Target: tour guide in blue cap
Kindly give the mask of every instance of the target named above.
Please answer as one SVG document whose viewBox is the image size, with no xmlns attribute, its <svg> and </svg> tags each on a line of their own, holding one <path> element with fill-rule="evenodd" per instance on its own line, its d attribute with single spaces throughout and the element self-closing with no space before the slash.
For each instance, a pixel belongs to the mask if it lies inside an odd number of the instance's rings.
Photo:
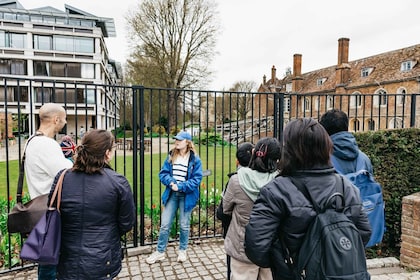
<svg viewBox="0 0 420 280">
<path fill-rule="evenodd" d="M 175 140 L 174 147 L 169 153 L 159 173 L 159 177 L 162 184 L 166 187 L 162 197 L 162 202 L 165 207 L 162 213 L 160 231 L 156 251 L 149 256 L 146 261 L 149 265 L 159 261 L 163 260 L 167 257 L 165 253 L 172 223 L 179 209 L 179 225 L 180 232 L 179 239 L 178 262 L 184 262 L 188 260 L 187 251 L 189 238 L 191 214 L 198 201 L 199 195 L 199 188 L 202 178 L 202 163 L 193 145 L 191 134 L 185 131 L 180 131 L 174 138 Z"/>
<path fill-rule="evenodd" d="M 191 141 L 192 139 L 191 134 L 186 131 L 180 131 L 177 135 L 173 137 L 174 139 L 182 141 L 183 140 L 187 140 Z"/>
</svg>

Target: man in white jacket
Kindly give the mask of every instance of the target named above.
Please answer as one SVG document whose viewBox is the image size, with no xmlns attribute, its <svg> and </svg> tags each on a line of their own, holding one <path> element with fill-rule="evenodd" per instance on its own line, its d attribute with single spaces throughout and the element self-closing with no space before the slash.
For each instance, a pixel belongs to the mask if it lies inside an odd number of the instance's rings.
<svg viewBox="0 0 420 280">
<path fill-rule="evenodd" d="M 40 125 L 36 133 L 33 137 L 27 144 L 26 149 L 25 170 L 29 193 L 32 199 L 40 195 L 49 193 L 54 179 L 57 173 L 63 169 L 72 167 L 72 162 L 64 157 L 60 146 L 54 138 L 57 133 L 66 125 L 66 113 L 63 107 L 57 104 L 50 103 L 46 103 L 39 110 Z M 55 266 L 49 265 L 39 265 L 38 270 L 38 278 L 43 280 L 56 279 L 56 271 Z"/>
</svg>

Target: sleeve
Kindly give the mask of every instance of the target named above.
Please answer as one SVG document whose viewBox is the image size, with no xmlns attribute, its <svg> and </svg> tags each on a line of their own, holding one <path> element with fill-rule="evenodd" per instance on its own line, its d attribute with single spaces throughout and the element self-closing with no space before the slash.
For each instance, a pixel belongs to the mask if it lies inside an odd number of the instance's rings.
<svg viewBox="0 0 420 280">
<path fill-rule="evenodd" d="M 248 258 L 255 264 L 261 267 L 270 267 L 275 243 L 278 243 L 278 234 L 282 218 L 284 214 L 280 207 L 279 199 L 273 194 L 267 186 L 262 189 L 254 205 L 251 213 L 249 222 L 245 229 L 245 251 Z"/>
<path fill-rule="evenodd" d="M 120 175 L 118 180 L 119 186 L 119 202 L 118 210 L 119 208 L 118 219 L 118 224 L 120 236 L 124 234 L 132 229 L 135 223 L 135 207 L 133 194 L 129 183 L 126 178 Z"/>
<path fill-rule="evenodd" d="M 192 171 L 188 179 L 184 182 L 182 182 L 178 183 L 179 192 L 180 191 L 181 191 L 185 193 L 190 193 L 196 191 L 196 190 L 200 185 L 203 176 L 202 169 L 202 163 L 200 158 L 196 155 L 194 161 L 194 163 L 192 167 Z"/>
<path fill-rule="evenodd" d="M 53 145 L 49 151 L 44 151 L 42 152 L 44 156 L 40 158 L 47 174 L 52 178 L 54 178 L 60 170 L 71 168 L 74 164 L 69 160 L 65 158 L 60 147 L 58 143 L 56 144 L 58 145 Z"/>
<path fill-rule="evenodd" d="M 169 156 L 165 161 L 159 173 L 159 178 L 162 184 L 166 186 L 167 188 L 171 188 L 169 186 L 171 182 L 177 183 L 176 182 L 176 181 L 172 176 L 171 171 L 171 167 L 169 161 L 168 162 Z"/>
</svg>

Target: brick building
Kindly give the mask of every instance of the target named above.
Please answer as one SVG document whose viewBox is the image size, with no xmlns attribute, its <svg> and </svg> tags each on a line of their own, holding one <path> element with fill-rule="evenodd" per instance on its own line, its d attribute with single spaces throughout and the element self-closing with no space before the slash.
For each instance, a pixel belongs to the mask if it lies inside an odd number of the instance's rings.
<svg viewBox="0 0 420 280">
<path fill-rule="evenodd" d="M 285 98 L 284 111 L 292 118 L 297 116 L 299 117 L 310 111 L 312 115 L 316 116 L 331 108 L 348 108 L 350 123 L 350 129 L 354 131 L 409 127 L 411 120 L 403 115 L 410 111 L 412 93 L 419 93 L 420 85 L 420 44 L 352 61 L 348 61 L 349 53 L 349 38 L 339 38 L 338 43 L 338 60 L 336 65 L 301 74 L 302 54 L 293 55 L 293 71 L 289 71 L 283 78 L 277 78 L 275 65 L 271 70 L 271 78 L 267 80 L 265 75 L 257 92 L 279 92 L 287 94 L 291 93 L 289 98 Z M 358 113 L 368 111 L 370 116 L 361 120 L 357 119 Z M 420 108 L 415 104 L 417 113 Z M 266 108 L 265 104 L 260 104 L 262 108 Z M 295 110 L 295 106 L 299 106 L 299 110 Z M 418 124 L 419 116 L 415 116 Z M 273 115 L 268 110 L 267 115 Z"/>
</svg>

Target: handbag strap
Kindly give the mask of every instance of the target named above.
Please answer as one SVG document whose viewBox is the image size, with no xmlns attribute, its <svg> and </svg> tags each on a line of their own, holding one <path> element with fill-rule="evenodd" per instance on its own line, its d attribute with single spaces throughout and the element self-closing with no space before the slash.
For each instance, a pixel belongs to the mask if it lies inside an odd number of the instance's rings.
<svg viewBox="0 0 420 280">
<path fill-rule="evenodd" d="M 60 175 L 57 182 L 52 195 L 51 198 L 49 206 L 51 208 L 53 208 L 53 204 L 57 198 L 56 209 L 60 210 L 61 199 L 62 185 L 65 174 L 66 173 L 68 169 L 64 169 L 62 173 Z"/>
<path fill-rule="evenodd" d="M 18 184 L 17 188 L 16 201 L 18 203 L 22 203 L 23 182 L 24 178 L 24 165 L 26 157 L 26 149 L 30 141 L 31 140 L 35 137 L 44 135 L 42 132 L 38 131 L 35 134 L 29 138 L 25 146 L 24 153 L 23 151 L 22 159 L 20 164 L 19 173 Z"/>
</svg>

